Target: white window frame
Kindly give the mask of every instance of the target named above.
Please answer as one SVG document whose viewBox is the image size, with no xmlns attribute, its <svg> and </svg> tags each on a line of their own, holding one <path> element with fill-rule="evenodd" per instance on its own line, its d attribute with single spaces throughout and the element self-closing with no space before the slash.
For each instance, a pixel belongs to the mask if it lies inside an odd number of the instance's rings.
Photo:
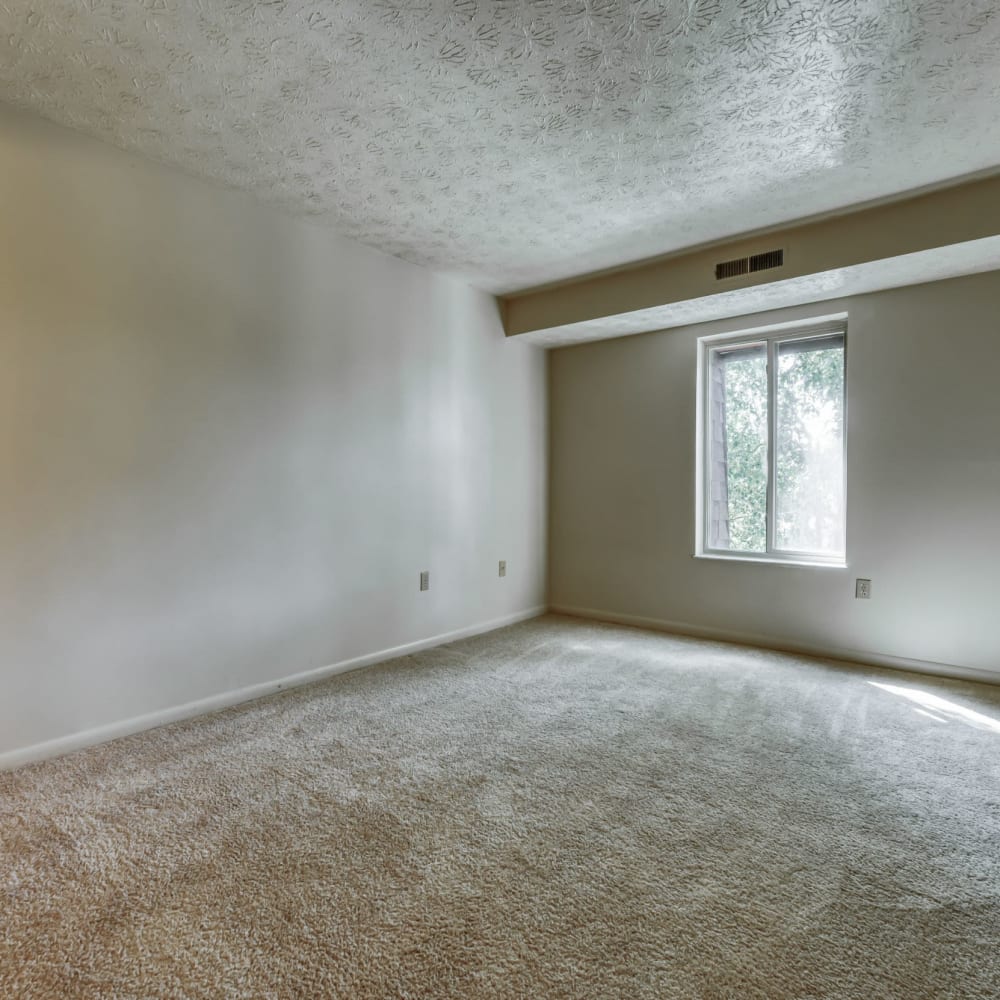
<svg viewBox="0 0 1000 1000">
<path fill-rule="evenodd" d="M 696 526 L 695 557 L 744 562 L 772 563 L 782 565 L 846 568 L 846 560 L 848 517 L 846 504 L 847 494 L 847 382 L 847 353 L 848 349 L 847 313 L 706 336 L 698 339 L 697 390 Z M 776 350 L 779 342 L 813 339 L 838 333 L 844 337 L 843 498 L 845 552 L 831 555 L 779 549 L 774 548 L 775 526 L 775 446 L 777 426 L 776 390 L 777 382 Z M 742 345 L 767 345 L 768 412 L 767 501 L 766 552 L 751 552 L 713 548 L 706 543 L 709 521 L 709 502 L 711 494 L 709 450 L 710 412 L 710 376 L 709 351 L 723 345 L 736 347 Z"/>
</svg>

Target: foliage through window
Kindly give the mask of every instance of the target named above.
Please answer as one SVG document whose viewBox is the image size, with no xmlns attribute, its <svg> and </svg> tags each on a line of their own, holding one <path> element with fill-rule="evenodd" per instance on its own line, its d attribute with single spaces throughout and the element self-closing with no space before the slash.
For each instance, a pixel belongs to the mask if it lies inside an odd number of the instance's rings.
<svg viewBox="0 0 1000 1000">
<path fill-rule="evenodd" d="M 845 432 L 845 329 L 841 326 L 702 341 L 703 388 L 706 402 L 702 448 L 703 481 L 703 552 L 776 558 L 791 561 L 822 561 L 842 563 L 845 552 L 844 436 Z"/>
</svg>

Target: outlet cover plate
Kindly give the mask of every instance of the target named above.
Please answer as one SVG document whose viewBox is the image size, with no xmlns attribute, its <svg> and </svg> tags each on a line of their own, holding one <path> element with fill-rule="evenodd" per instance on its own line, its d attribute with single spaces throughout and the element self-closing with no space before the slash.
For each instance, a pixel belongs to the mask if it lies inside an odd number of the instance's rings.
<svg viewBox="0 0 1000 1000">
<path fill-rule="evenodd" d="M 872 583 L 870 579 L 858 578 L 856 581 L 856 588 L 855 595 L 856 599 L 870 599 L 871 595 Z"/>
<path fill-rule="evenodd" d="M 420 591 L 429 591 L 429 571 L 420 571 L 419 586 Z"/>
</svg>

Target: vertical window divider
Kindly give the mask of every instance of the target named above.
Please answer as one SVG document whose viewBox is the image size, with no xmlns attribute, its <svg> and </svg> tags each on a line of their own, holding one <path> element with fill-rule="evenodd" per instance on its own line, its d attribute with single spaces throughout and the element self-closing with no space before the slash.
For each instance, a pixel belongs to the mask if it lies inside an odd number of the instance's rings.
<svg viewBox="0 0 1000 1000">
<path fill-rule="evenodd" d="M 775 339 L 769 338 L 767 342 L 767 368 L 768 402 L 767 425 L 768 431 L 767 454 L 767 472 L 766 477 L 767 491 L 766 538 L 766 554 L 773 554 L 775 547 L 775 510 L 776 490 L 775 475 L 776 463 L 775 458 L 777 422 L 777 352 Z"/>
</svg>

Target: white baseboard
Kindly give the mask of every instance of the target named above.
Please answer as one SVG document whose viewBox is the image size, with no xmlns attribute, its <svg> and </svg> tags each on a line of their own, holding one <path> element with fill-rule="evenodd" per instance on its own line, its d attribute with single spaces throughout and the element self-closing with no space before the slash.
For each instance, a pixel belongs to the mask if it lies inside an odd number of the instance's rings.
<svg viewBox="0 0 1000 1000">
<path fill-rule="evenodd" d="M 549 605 L 549 612 L 553 613 L 683 635 L 829 659 L 998 685 L 1000 681 L 1000 673 L 977 668 L 895 656 L 861 650 L 825 646 L 801 642 L 780 637 L 697 625 L 681 622 L 610 612 L 597 609 L 557 605 Z"/>
<path fill-rule="evenodd" d="M 546 606 L 536 607 L 478 624 L 285 677 L 218 694 L 210 697 L 108 724 L 0 754 L 0 770 L 7 770 L 29 763 L 54 757 L 177 721 L 217 711 L 284 690 L 428 649 L 449 642 L 481 634 L 544 614 Z"/>
</svg>

